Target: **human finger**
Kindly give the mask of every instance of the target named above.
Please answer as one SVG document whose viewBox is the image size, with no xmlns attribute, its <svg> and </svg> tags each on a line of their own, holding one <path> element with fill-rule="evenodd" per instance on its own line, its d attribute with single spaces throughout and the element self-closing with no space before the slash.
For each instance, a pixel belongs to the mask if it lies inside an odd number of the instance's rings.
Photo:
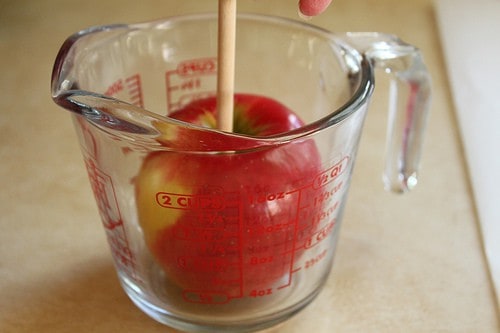
<svg viewBox="0 0 500 333">
<path fill-rule="evenodd" d="M 332 1 L 333 0 L 299 0 L 299 9 L 301 13 L 307 16 L 315 16 L 320 14 L 325 11 Z"/>
</svg>

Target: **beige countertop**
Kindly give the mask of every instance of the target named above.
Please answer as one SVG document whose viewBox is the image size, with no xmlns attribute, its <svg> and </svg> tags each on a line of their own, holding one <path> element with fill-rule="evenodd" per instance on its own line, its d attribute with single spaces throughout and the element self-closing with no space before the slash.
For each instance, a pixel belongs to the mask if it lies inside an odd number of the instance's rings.
<svg viewBox="0 0 500 333">
<path fill-rule="evenodd" d="M 398 196 L 383 191 L 380 179 L 385 128 L 384 96 L 375 99 L 367 120 L 345 215 L 334 269 L 323 292 L 307 309 L 279 328 L 274 332 L 500 332 L 498 310 L 484 255 L 455 117 L 431 0 L 336 0 L 327 13 L 309 22 L 334 31 L 377 31 L 393 33 L 421 48 L 433 78 L 434 96 L 425 147 L 419 186 L 410 195 Z M 0 333 L 23 332 L 176 332 L 151 320 L 130 302 L 118 283 L 69 115 L 51 101 L 49 87 L 52 65 L 60 45 L 67 36 L 88 26 L 111 23 L 144 21 L 183 13 L 214 10 L 217 2 L 210 0 L 77 1 L 61 0 L 2 0 L 0 4 L 0 180 Z M 297 18 L 295 0 L 239 0 L 240 11 L 262 12 Z"/>
</svg>

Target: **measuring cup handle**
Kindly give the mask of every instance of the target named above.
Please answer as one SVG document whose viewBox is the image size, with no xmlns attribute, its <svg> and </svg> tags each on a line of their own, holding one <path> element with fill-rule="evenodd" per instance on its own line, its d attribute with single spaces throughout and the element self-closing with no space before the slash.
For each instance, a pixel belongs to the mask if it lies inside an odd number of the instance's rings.
<svg viewBox="0 0 500 333">
<path fill-rule="evenodd" d="M 431 80 L 419 50 L 415 47 L 405 43 L 395 36 L 378 33 L 347 33 L 347 37 L 371 62 L 375 69 L 380 68 L 390 79 L 387 134 L 385 167 L 383 177 L 386 189 L 398 192 L 405 192 L 415 187 L 417 183 L 417 178 L 423 141 L 423 136 L 427 121 L 431 95 Z"/>
</svg>

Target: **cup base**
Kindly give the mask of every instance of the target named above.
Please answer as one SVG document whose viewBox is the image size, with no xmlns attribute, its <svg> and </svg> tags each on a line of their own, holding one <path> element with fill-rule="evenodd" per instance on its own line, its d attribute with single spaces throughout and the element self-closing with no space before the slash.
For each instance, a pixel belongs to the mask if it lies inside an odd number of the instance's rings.
<svg viewBox="0 0 500 333">
<path fill-rule="evenodd" d="M 292 317 L 299 312 L 314 300 L 322 289 L 323 285 L 322 283 L 310 294 L 294 305 L 275 313 L 266 316 L 262 316 L 257 319 L 249 320 L 240 320 L 236 319 L 217 322 L 216 320 L 203 318 L 189 318 L 174 314 L 151 303 L 134 288 L 133 284 L 127 283 L 126 278 L 120 275 L 120 281 L 127 295 L 137 307 L 150 317 L 158 322 L 178 330 L 189 332 L 204 333 L 221 333 L 225 332 L 238 333 L 246 333 L 255 332 L 274 327 L 284 322 Z"/>
</svg>

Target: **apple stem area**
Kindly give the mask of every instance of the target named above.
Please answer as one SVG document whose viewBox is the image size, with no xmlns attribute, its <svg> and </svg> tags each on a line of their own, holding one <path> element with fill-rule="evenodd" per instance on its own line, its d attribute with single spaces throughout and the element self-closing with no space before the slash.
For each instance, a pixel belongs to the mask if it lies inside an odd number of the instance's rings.
<svg viewBox="0 0 500 333">
<path fill-rule="evenodd" d="M 233 132 L 234 107 L 234 79 L 235 55 L 236 33 L 236 4 L 237 0 L 219 0 L 218 35 L 218 58 L 217 89 L 217 128 L 222 131 Z"/>
</svg>

